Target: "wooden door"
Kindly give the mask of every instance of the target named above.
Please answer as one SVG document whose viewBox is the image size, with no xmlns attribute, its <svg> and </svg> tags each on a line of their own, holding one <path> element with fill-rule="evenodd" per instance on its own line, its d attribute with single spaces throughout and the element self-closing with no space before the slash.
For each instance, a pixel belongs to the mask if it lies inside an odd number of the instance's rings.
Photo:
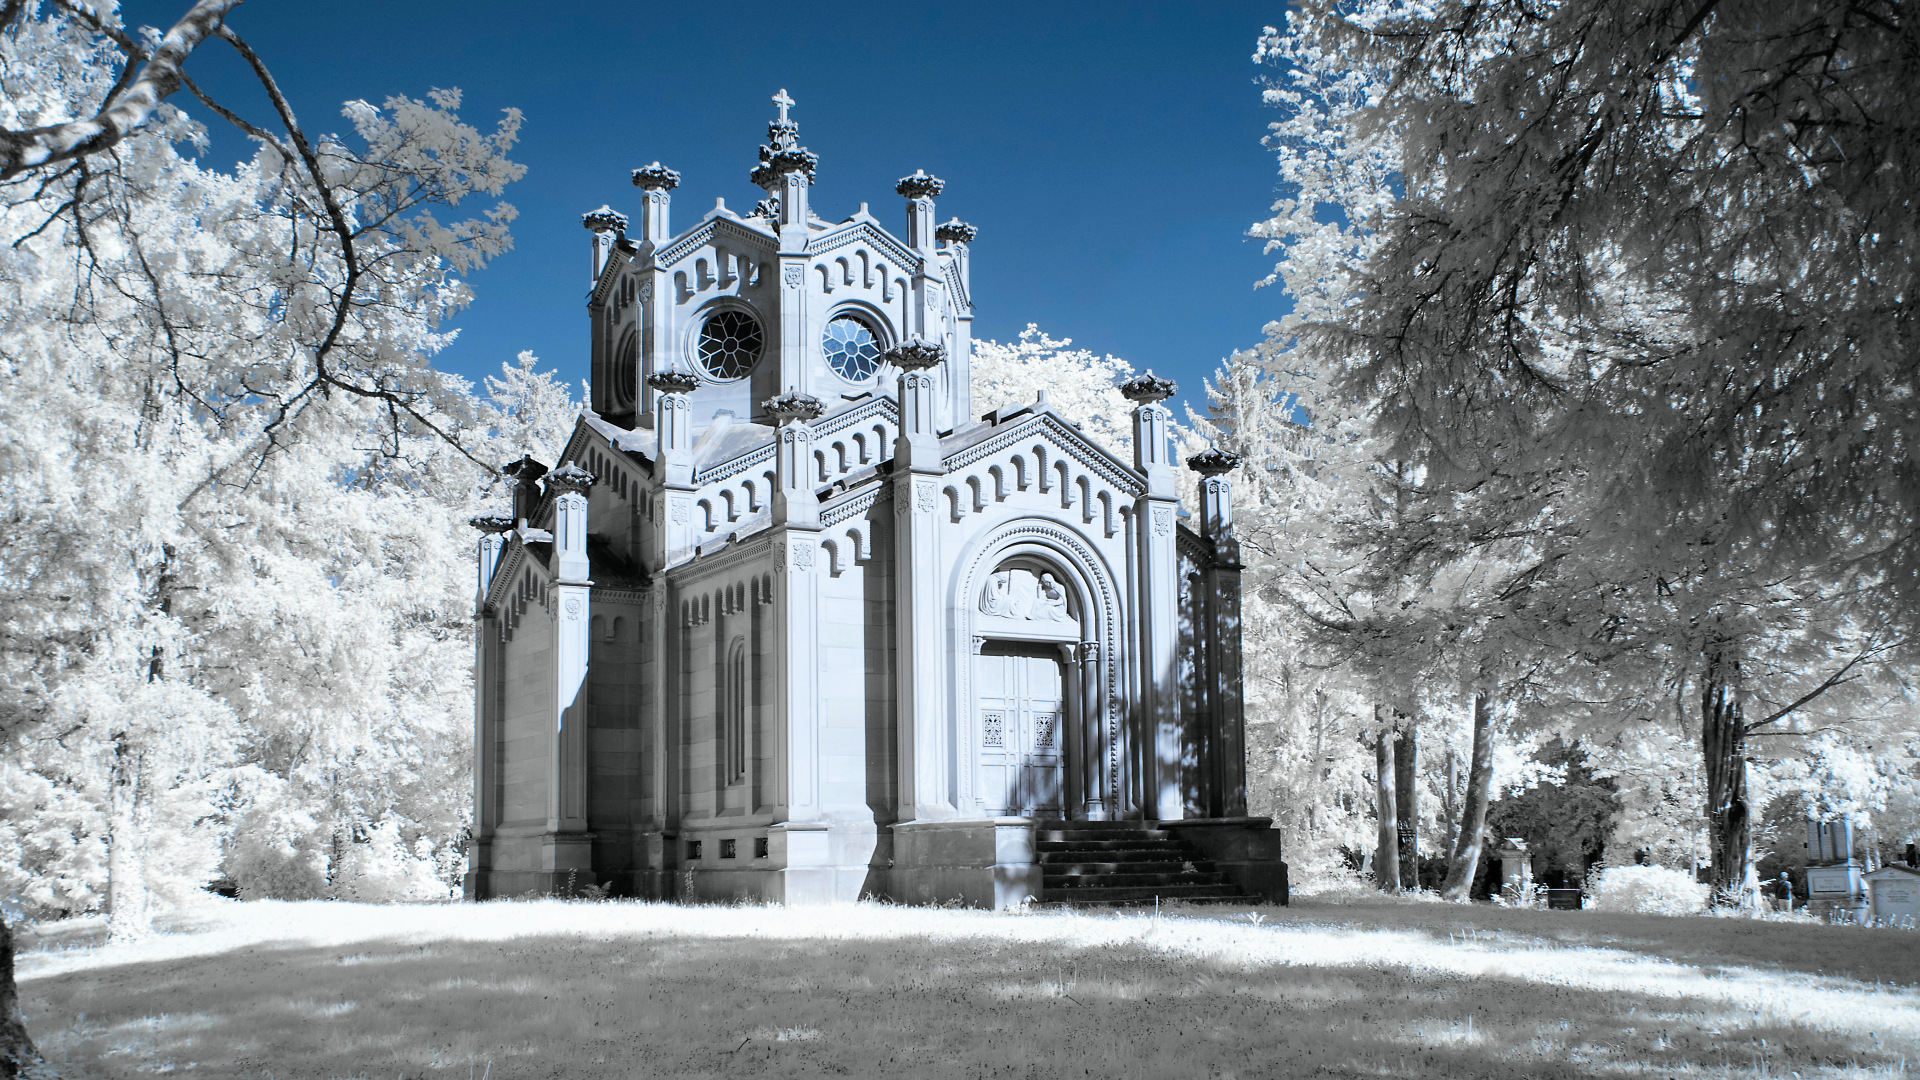
<svg viewBox="0 0 1920 1080">
<path fill-rule="evenodd" d="M 1060 815 L 1064 806 L 1064 731 L 1066 708 L 1064 670 L 1058 648 L 1044 643 L 989 642 L 976 659 L 981 797 L 988 813 L 1026 815 Z"/>
</svg>

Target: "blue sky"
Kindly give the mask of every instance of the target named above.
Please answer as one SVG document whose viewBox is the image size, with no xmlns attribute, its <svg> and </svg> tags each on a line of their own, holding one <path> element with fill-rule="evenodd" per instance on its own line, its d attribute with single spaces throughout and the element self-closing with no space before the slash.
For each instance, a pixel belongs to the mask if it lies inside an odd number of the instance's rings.
<svg viewBox="0 0 1920 1080">
<path fill-rule="evenodd" d="M 1028 323 L 1175 378 L 1187 397 L 1228 353 L 1258 341 L 1263 324 L 1287 310 L 1278 288 L 1254 289 L 1274 260 L 1243 234 L 1274 199 L 1275 165 L 1260 141 L 1273 114 L 1261 105 L 1252 53 L 1260 28 L 1283 18 L 1283 4 L 1009 3 L 699 4 L 289 3 L 255 0 L 237 9 L 229 21 L 266 59 L 309 130 L 339 130 L 338 103 L 457 85 L 466 93 L 462 116 L 485 129 L 509 105 L 527 118 L 515 155 L 529 170 L 504 196 L 519 209 L 514 250 L 471 278 L 477 295 L 441 365 L 476 379 L 527 348 L 575 383 L 585 375 L 587 239 L 579 214 L 606 202 L 638 219 L 629 170 L 657 159 L 681 172 L 674 221 L 683 228 L 721 197 L 742 213 L 762 194 L 746 181 L 779 87 L 792 93 L 803 142 L 822 158 L 812 202 L 820 216 L 838 220 L 866 200 L 881 221 L 904 228 L 894 179 L 921 167 L 948 181 L 936 211 L 974 223 L 975 336 L 1010 339 Z M 210 41 L 189 62 L 190 75 L 264 123 L 267 104 L 228 48 Z M 186 0 L 134 0 L 122 9 L 130 22 L 169 25 Z M 251 151 L 222 133 L 210 161 L 224 165 Z"/>
</svg>

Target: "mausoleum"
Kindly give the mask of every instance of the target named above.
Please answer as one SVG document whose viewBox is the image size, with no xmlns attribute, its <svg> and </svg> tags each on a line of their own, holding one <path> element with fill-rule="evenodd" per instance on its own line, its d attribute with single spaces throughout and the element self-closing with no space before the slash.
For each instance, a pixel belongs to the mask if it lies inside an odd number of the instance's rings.
<svg viewBox="0 0 1920 1080">
<path fill-rule="evenodd" d="M 475 520 L 480 540 L 474 831 L 467 895 L 477 899 L 598 884 L 631 896 L 823 901 L 874 895 L 910 902 L 1285 896 L 1285 869 L 1270 822 L 1246 816 L 1240 642 L 1240 568 L 1228 488 L 1233 457 L 1211 450 L 1186 463 L 1200 475 L 1198 505 L 1182 512 L 1170 439 L 1172 383 L 1145 374 L 1121 388 L 1135 405 L 1132 460 L 1120 460 L 1042 402 L 975 415 L 969 393 L 971 225 L 935 222 L 942 181 L 919 170 L 898 181 L 905 231 L 893 233 L 864 204 L 837 222 L 814 213 L 816 156 L 800 144 L 784 90 L 750 179 L 766 196 L 744 215 L 720 202 L 678 232 L 669 217 L 678 175 L 657 163 L 634 171 L 640 227 L 608 206 L 591 213 L 590 403 L 555 465 L 515 462 L 512 513 Z"/>
</svg>

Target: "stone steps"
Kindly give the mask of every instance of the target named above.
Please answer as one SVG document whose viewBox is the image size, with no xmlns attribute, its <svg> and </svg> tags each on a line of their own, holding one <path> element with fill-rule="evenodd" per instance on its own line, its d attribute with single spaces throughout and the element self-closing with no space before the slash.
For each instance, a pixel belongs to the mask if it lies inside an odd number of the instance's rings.
<svg viewBox="0 0 1920 1080">
<path fill-rule="evenodd" d="M 1174 900 L 1197 902 L 1257 902 L 1256 898 L 1244 894 L 1215 864 L 1171 832 L 1135 822 L 1075 822 L 1040 822 L 1036 829 L 1036 846 L 1043 879 L 1043 902 L 1082 906 L 1116 906 Z"/>
</svg>

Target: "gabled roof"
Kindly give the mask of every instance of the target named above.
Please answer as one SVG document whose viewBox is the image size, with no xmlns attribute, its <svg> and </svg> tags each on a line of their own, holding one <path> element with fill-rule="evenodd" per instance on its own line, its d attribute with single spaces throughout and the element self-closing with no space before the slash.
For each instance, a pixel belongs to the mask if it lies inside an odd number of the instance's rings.
<svg viewBox="0 0 1920 1080">
<path fill-rule="evenodd" d="M 957 430 L 942 440 L 943 466 L 951 473 L 1037 436 L 1046 437 L 1069 452 L 1086 467 L 1118 490 L 1136 497 L 1146 493 L 1145 481 L 1130 465 L 1087 436 L 1074 424 L 1048 406 L 1040 405 L 1017 409 L 1002 416 L 1000 412 L 989 414 L 986 421 Z"/>
<path fill-rule="evenodd" d="M 654 254 L 654 265 L 665 268 L 674 265 L 690 256 L 707 243 L 718 240 L 734 241 L 767 252 L 778 250 L 778 237 L 761 227 L 751 223 L 754 219 L 742 219 L 728 211 L 720 210 L 664 245 Z"/>
<path fill-rule="evenodd" d="M 907 247 L 883 228 L 869 215 L 857 214 L 845 221 L 809 238 L 806 254 L 816 256 L 859 242 L 864 241 L 879 249 L 904 270 L 913 271 L 922 265 L 921 256 Z"/>
</svg>

